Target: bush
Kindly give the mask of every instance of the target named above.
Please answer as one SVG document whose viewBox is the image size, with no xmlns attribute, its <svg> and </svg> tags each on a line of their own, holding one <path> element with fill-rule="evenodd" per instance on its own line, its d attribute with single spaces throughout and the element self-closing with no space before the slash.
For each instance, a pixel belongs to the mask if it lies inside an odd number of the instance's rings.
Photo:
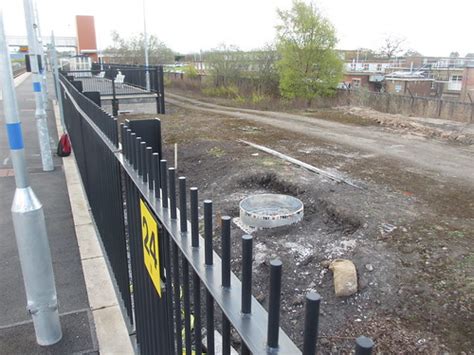
<svg viewBox="0 0 474 355">
<path fill-rule="evenodd" d="M 188 65 L 183 68 L 183 72 L 185 76 L 186 77 L 190 79 L 194 79 L 198 77 L 199 74 L 196 68 L 192 65 Z"/>
<path fill-rule="evenodd" d="M 220 97 L 228 98 L 233 99 L 240 97 L 239 93 L 239 89 L 235 86 L 221 86 L 217 87 L 207 87 L 202 90 L 203 94 L 207 96 Z"/>
</svg>

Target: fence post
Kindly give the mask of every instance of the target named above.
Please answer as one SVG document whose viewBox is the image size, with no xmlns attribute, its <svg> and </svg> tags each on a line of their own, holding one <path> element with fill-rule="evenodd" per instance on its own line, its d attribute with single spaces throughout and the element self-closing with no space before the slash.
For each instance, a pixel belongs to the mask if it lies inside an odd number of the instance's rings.
<svg viewBox="0 0 474 355">
<path fill-rule="evenodd" d="M 242 238 L 242 283 L 241 306 L 241 314 L 251 314 L 251 301 L 252 279 L 252 251 L 253 237 L 250 235 L 243 235 Z"/>
<path fill-rule="evenodd" d="M 221 216 L 221 239 L 222 261 L 222 266 L 221 264 L 222 270 L 222 287 L 227 288 L 231 287 L 231 262 L 230 264 L 231 256 L 231 216 Z"/>
<path fill-rule="evenodd" d="M 159 90 L 158 88 L 159 93 L 160 105 L 160 112 L 158 113 L 165 114 L 165 106 L 164 81 L 163 66 L 159 66 L 158 69 L 159 74 L 158 77 L 159 81 L 158 79 Z"/>
<path fill-rule="evenodd" d="M 356 339 L 356 345 L 355 354 L 358 355 L 371 355 L 374 344 L 374 342 L 370 338 L 363 336 L 361 336 Z"/>
<path fill-rule="evenodd" d="M 168 172 L 167 165 L 167 160 L 162 159 L 161 161 L 160 159 L 160 171 L 161 175 L 160 179 L 161 185 L 161 189 L 162 207 L 164 208 L 168 208 L 168 197 L 167 170 Z"/>
<path fill-rule="evenodd" d="M 221 233 L 222 267 L 221 275 L 222 281 L 222 287 L 227 288 L 231 287 L 231 240 L 230 242 L 231 234 L 231 217 L 227 216 L 221 216 Z M 222 316 L 222 355 L 231 355 L 231 333 L 230 322 L 224 314 Z"/>
<path fill-rule="evenodd" d="M 191 229 L 192 247 L 199 247 L 199 232 L 198 209 L 198 188 L 196 187 L 191 187 L 190 190 L 190 211 L 191 225 Z"/>
<path fill-rule="evenodd" d="M 160 104 L 161 106 L 160 98 L 160 94 L 158 82 L 159 80 L 158 81 L 159 74 L 158 67 L 156 66 L 154 71 L 153 72 L 153 77 L 154 85 L 156 96 L 156 113 L 161 113 Z"/>
<path fill-rule="evenodd" d="M 113 116 L 117 116 L 118 115 L 119 107 L 119 103 L 116 97 L 116 96 L 115 77 L 112 77 L 112 82 L 111 80 L 112 86 L 112 110 Z"/>
<path fill-rule="evenodd" d="M 281 287 L 282 268 L 282 264 L 281 260 L 275 259 L 270 262 L 270 287 L 268 319 L 267 332 L 267 344 L 269 348 L 278 348 L 279 334 L 280 309 Z"/>
<path fill-rule="evenodd" d="M 319 314 L 320 302 L 321 298 L 319 294 L 314 292 L 311 292 L 306 295 L 306 308 L 305 313 L 304 334 L 303 355 L 315 355 L 317 347 L 317 341 L 319 322 Z"/>
<path fill-rule="evenodd" d="M 178 178 L 179 184 L 179 199 L 180 221 L 180 229 L 182 233 L 187 231 L 187 212 L 186 191 L 186 177 L 182 176 Z"/>
</svg>

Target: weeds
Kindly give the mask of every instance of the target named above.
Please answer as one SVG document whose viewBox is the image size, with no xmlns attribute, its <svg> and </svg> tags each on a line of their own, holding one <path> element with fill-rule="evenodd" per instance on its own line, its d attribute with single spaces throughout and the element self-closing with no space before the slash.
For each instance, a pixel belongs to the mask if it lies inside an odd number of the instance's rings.
<svg viewBox="0 0 474 355">
<path fill-rule="evenodd" d="M 209 150 L 208 149 L 208 154 L 217 158 L 219 158 L 225 155 L 226 154 L 224 150 L 218 147 L 214 147 Z"/>
</svg>

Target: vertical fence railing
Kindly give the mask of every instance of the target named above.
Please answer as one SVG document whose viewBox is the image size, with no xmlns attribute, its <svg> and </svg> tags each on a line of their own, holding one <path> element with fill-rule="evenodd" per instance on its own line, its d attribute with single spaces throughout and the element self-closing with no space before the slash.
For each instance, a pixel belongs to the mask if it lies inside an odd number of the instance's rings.
<svg viewBox="0 0 474 355">
<path fill-rule="evenodd" d="M 82 119 L 82 111 L 90 117 L 108 139 L 116 151 L 118 149 L 119 141 L 116 118 L 99 109 L 93 102 L 79 92 L 75 87 L 62 77 L 61 91 L 64 98 L 65 121 L 74 149 L 74 153 L 96 225 L 113 271 L 129 319 L 133 321 L 131 299 L 126 236 L 123 203 L 121 172 L 120 164 L 113 151 L 102 140 L 98 139 L 94 129 Z M 64 95 L 65 89 L 71 95 Z"/>
<path fill-rule="evenodd" d="M 112 104 L 112 113 L 115 117 L 118 115 L 120 99 L 127 99 L 132 96 L 137 97 L 155 98 L 156 104 L 156 111 L 159 115 L 165 113 L 163 66 L 151 66 L 147 67 L 116 64 L 107 64 L 102 72 L 96 68 L 89 70 L 71 71 L 63 72 L 63 74 L 69 76 L 72 80 L 77 79 L 77 85 L 83 85 L 85 91 L 91 91 L 98 92 L 107 99 L 110 99 Z M 146 91 L 146 73 L 150 72 L 150 91 Z"/>
<path fill-rule="evenodd" d="M 144 354 L 229 354 L 236 339 L 231 336 L 232 327 L 240 338 L 240 353 L 245 354 L 297 354 L 301 352 L 279 326 L 281 287 L 283 268 L 281 261 L 274 260 L 270 262 L 269 314 L 252 295 L 252 236 L 242 236 L 242 269 L 241 282 L 231 270 L 231 217 L 220 217 L 221 233 L 221 258 L 212 250 L 215 239 L 212 200 L 203 200 L 204 238 L 199 235 L 199 207 L 198 190 L 195 186 L 187 190 L 185 177 L 179 177 L 176 191 L 176 172 L 163 157 L 161 147 L 161 124 L 159 120 L 128 121 L 117 129 L 117 121 L 84 96 L 63 77 L 61 81 L 65 102 L 66 120 L 76 158 L 96 222 L 122 298 L 130 320 L 134 322 L 138 352 Z M 306 297 L 303 354 L 311 355 L 316 353 L 320 296 L 310 292 Z M 356 341 L 356 354 L 370 354 L 374 344 L 369 338 L 359 337 Z M 216 343 L 222 343 L 222 349 L 216 349 Z M 218 342 L 216 336 L 223 338 Z"/>
<path fill-rule="evenodd" d="M 105 73 L 105 77 L 111 79 L 119 72 L 124 75 L 124 82 L 128 85 L 146 90 L 146 73 L 150 72 L 150 91 L 156 94 L 156 105 L 158 114 L 165 114 L 165 102 L 164 79 L 164 75 L 163 66 L 149 66 L 116 64 L 108 64 Z"/>
</svg>

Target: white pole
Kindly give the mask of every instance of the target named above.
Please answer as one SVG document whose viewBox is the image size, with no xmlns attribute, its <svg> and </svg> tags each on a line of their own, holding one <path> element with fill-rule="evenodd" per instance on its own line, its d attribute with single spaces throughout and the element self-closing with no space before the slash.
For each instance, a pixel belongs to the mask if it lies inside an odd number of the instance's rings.
<svg viewBox="0 0 474 355">
<path fill-rule="evenodd" d="M 61 125 L 64 132 L 67 132 L 64 119 L 63 104 L 59 81 L 59 71 L 58 67 L 57 54 L 55 44 L 54 31 L 51 34 L 51 44 L 50 48 L 51 52 L 53 77 L 55 85 L 55 89 L 57 94 L 57 101 L 59 108 Z"/>
<path fill-rule="evenodd" d="M 10 60 L 3 23 L 3 15 L 0 10 L 0 87 L 3 91 L 3 101 L 5 120 L 10 150 L 10 154 L 15 174 L 16 189 L 11 209 L 13 223 L 21 267 L 27 299 L 27 310 L 31 314 L 38 344 L 44 346 L 55 344 L 62 338 L 62 334 L 59 316 L 56 290 L 51 256 L 42 205 L 30 186 L 26 165 L 21 124 L 19 118 L 17 102 Z"/>
<path fill-rule="evenodd" d="M 143 12 L 144 32 L 144 43 L 145 61 L 145 65 L 148 70 L 149 63 L 148 50 L 148 39 L 146 23 L 146 10 L 145 1 L 147 0 L 143 0 Z M 150 77 L 149 72 L 150 71 L 146 70 L 146 90 L 150 92 Z"/>
<path fill-rule="evenodd" d="M 42 62 L 42 66 L 43 66 L 41 74 L 43 88 L 42 92 L 45 110 L 48 106 L 48 91 L 46 73 L 47 66 L 46 59 L 44 52 L 43 43 L 43 39 L 41 35 L 41 31 L 40 26 L 37 2 L 34 3 L 35 19 L 34 19 L 36 26 L 36 31 L 38 42 L 38 47 Z"/>
<path fill-rule="evenodd" d="M 25 18 L 27 28 L 29 52 L 32 74 L 33 72 L 33 89 L 35 93 L 36 110 L 35 113 L 41 154 L 43 170 L 46 171 L 50 171 L 54 170 L 49 133 L 47 123 L 47 117 L 43 100 L 42 93 L 43 88 L 42 81 L 42 76 L 39 69 L 38 56 L 40 54 L 34 28 L 35 28 L 32 3 L 31 0 L 24 0 L 23 3 L 24 4 Z"/>
</svg>

